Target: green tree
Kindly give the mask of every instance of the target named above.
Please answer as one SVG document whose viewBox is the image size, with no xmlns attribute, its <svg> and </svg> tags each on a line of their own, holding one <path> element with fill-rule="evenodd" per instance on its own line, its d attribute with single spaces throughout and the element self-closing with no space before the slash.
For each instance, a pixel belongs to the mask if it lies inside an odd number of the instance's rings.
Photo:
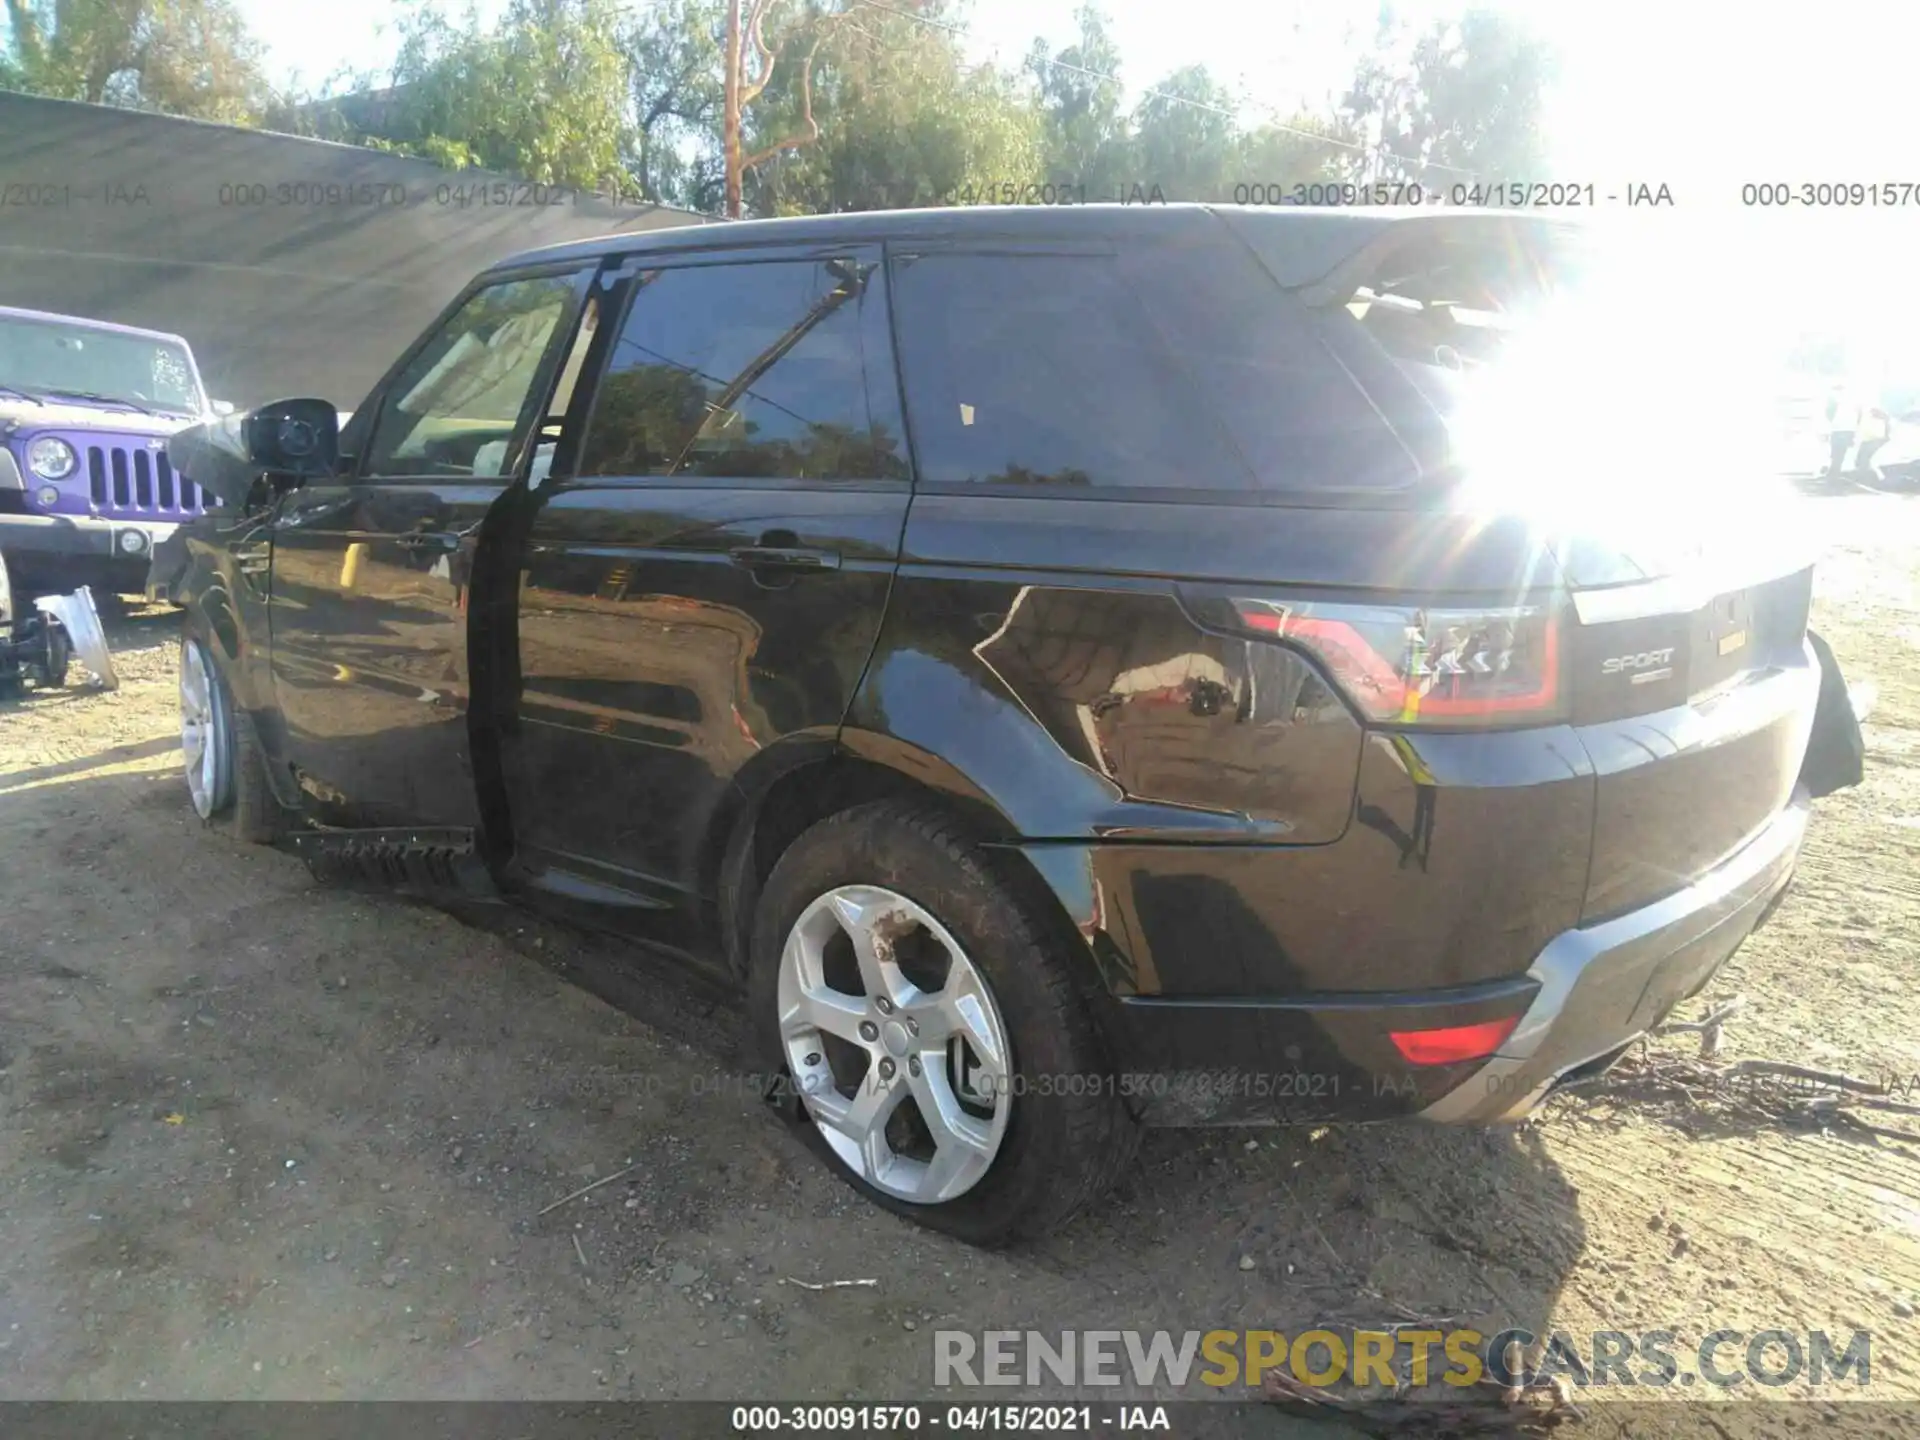
<svg viewBox="0 0 1920 1440">
<path fill-rule="evenodd" d="M 748 126 L 748 149 L 802 129 L 809 110 L 818 135 L 808 143 L 765 158 L 751 176 L 747 194 L 754 214 L 789 214 L 849 211 L 928 203 L 971 185 L 1038 182 L 1042 174 L 1041 119 L 1013 77 L 988 66 L 968 66 L 956 35 L 943 25 L 944 6 L 929 3 L 915 16 L 877 9 L 835 29 L 816 56 L 810 83 L 797 71 L 764 92 Z"/>
<path fill-rule="evenodd" d="M 617 0 L 513 0 L 504 20 L 490 28 L 431 9 L 405 20 L 390 87 L 339 97 L 318 133 L 423 155 L 449 166 L 479 165 L 558 183 L 622 186 L 693 209 L 766 215 L 842 211 L 933 200 L 968 187 L 1048 181 L 1107 199 L 1150 190 L 1167 199 L 1230 201 L 1239 182 L 1282 185 L 1383 176 L 1446 182 L 1462 170 L 1516 177 L 1536 170 L 1539 101 L 1554 69 L 1550 52 L 1511 20 L 1480 10 L 1418 31 L 1383 9 L 1377 33 L 1335 112 L 1246 125 L 1228 91 L 1201 66 L 1178 71 L 1145 92 L 1131 114 L 1122 108 L 1118 53 L 1098 5 L 1082 6 L 1077 42 L 1056 53 L 1037 41 L 1017 73 L 967 63 L 956 0 L 641 0 L 630 16 Z M 233 0 L 3 0 L 9 6 L 212 5 Z"/>
<path fill-rule="evenodd" d="M 1220 202 L 1229 200 L 1239 163 L 1233 97 L 1200 65 L 1175 72 L 1145 95 L 1135 111 L 1132 143 L 1137 183 L 1174 201 Z"/>
<path fill-rule="evenodd" d="M 943 0 L 895 0 L 890 5 L 868 0 L 725 0 L 728 15 L 723 46 L 723 90 L 720 147 L 725 186 L 725 214 L 741 216 L 749 178 L 764 166 L 819 143 L 825 106 L 816 106 L 816 93 L 829 85 L 828 68 L 865 48 L 896 44 L 908 33 L 901 25 L 938 25 Z"/>
<path fill-rule="evenodd" d="M 1544 153 L 1539 121 L 1542 98 L 1556 71 L 1556 59 L 1548 46 L 1514 19 L 1492 11 L 1469 11 L 1456 22 L 1435 26 L 1416 46 L 1414 65 L 1416 89 L 1422 101 L 1414 143 L 1429 160 L 1470 169 L 1493 178 L 1539 179 Z"/>
<path fill-rule="evenodd" d="M 1346 181 L 1356 178 L 1359 168 L 1358 133 L 1336 120 L 1302 114 L 1294 116 L 1282 125 L 1268 123 L 1238 137 L 1236 183 L 1290 189 L 1294 186 Z"/>
<path fill-rule="evenodd" d="M 1090 3 L 1078 11 L 1079 38 L 1055 55 L 1044 42 L 1036 39 L 1025 63 L 1035 85 L 1041 117 L 1044 177 L 1056 185 L 1084 186 L 1088 195 L 1118 196 L 1136 179 L 1128 120 L 1121 107 L 1122 93 L 1117 78 L 1122 57 L 1109 33 L 1104 12 Z"/>
<path fill-rule="evenodd" d="M 1342 120 L 1375 142 L 1374 165 L 1379 176 L 1442 183 L 1472 174 L 1485 179 L 1539 179 L 1542 149 L 1539 119 L 1542 96 L 1557 67 L 1552 50 L 1512 17 L 1489 11 L 1470 11 L 1456 20 L 1441 20 L 1417 34 L 1388 7 L 1382 9 L 1374 47 L 1360 62 L 1342 107 Z"/>
<path fill-rule="evenodd" d="M 453 170 L 475 165 L 557 185 L 632 188 L 625 161 L 634 151 L 627 54 L 623 46 L 622 14 L 615 0 L 514 0 L 496 26 L 484 28 L 472 8 L 458 25 L 437 9 L 423 9 L 402 21 L 402 40 L 375 129 L 355 136 L 361 143 L 430 159 Z M 352 124 L 356 112 L 342 105 L 339 112 Z"/>
<path fill-rule="evenodd" d="M 634 122 L 628 166 L 642 195 L 707 210 L 717 208 L 723 180 L 718 171 L 713 143 L 722 121 L 725 12 L 721 0 L 654 0 L 632 21 L 625 38 Z"/>
<path fill-rule="evenodd" d="M 256 124 L 271 98 L 262 67 L 261 50 L 231 0 L 4 0 L 11 39 L 0 61 L 0 85 L 25 92 L 101 104 L 113 104 L 235 124 Z"/>
</svg>

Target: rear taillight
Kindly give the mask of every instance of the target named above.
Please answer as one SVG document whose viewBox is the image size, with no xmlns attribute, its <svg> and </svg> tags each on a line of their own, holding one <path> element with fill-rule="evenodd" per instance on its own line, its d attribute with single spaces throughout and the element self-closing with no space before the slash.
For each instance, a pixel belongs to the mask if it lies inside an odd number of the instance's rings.
<svg viewBox="0 0 1920 1440">
<path fill-rule="evenodd" d="M 1565 717 L 1564 690 L 1561 674 L 1561 620 L 1551 605 L 1458 608 L 1385 606 L 1237 599 L 1231 603 L 1240 623 L 1249 631 L 1295 644 L 1315 655 L 1336 685 L 1370 722 L 1404 726 L 1474 726 L 1554 723 Z"/>
</svg>

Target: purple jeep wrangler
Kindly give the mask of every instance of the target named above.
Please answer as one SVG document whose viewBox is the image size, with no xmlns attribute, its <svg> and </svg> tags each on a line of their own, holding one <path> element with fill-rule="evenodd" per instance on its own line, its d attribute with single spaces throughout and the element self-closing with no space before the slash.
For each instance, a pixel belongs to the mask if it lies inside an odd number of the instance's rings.
<svg viewBox="0 0 1920 1440">
<path fill-rule="evenodd" d="M 64 593 L 84 584 L 106 593 L 141 591 L 154 545 L 214 503 L 188 478 L 172 470 L 165 447 L 168 435 L 233 408 L 207 399 L 191 350 L 179 336 L 63 315 L 0 306 L 0 556 L 11 571 L 16 594 Z"/>
</svg>

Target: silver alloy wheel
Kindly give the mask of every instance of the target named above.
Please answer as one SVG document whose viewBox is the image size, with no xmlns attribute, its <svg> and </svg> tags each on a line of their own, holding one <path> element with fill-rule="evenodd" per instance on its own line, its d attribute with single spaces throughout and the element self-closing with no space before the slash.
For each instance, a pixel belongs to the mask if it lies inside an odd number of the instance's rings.
<svg viewBox="0 0 1920 1440">
<path fill-rule="evenodd" d="M 950 1202 L 986 1176 L 1005 1136 L 1013 1102 L 1013 1063 L 1006 1030 L 985 979 L 940 921 L 907 897 L 877 886 L 840 886 L 815 899 L 794 923 L 782 951 L 778 981 L 779 1027 L 788 1068 L 815 1125 L 837 1156 L 868 1183 L 898 1199 L 924 1204 Z"/>
<path fill-rule="evenodd" d="M 194 810 L 204 820 L 224 810 L 230 799 L 232 758 L 234 746 L 231 717 L 203 646 L 195 639 L 183 640 L 179 680 L 182 751 L 187 782 Z"/>
</svg>

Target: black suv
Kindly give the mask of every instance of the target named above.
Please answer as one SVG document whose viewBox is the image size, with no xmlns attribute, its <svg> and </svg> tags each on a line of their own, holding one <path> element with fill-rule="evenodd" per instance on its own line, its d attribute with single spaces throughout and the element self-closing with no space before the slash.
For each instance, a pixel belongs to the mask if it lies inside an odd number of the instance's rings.
<svg viewBox="0 0 1920 1440">
<path fill-rule="evenodd" d="M 1151 206 L 882 213 L 721 225 L 575 244 L 515 257 L 478 276 L 339 429 L 331 402 L 287 400 L 177 436 L 172 461 L 226 501 L 157 555 L 150 590 L 185 604 L 182 741 L 198 812 L 304 852 L 318 870 L 449 895 L 506 896 L 664 948 L 738 985 L 772 1093 L 834 1167 L 885 1206 L 980 1242 L 1047 1229 L 1093 1198 L 1127 1161 L 1138 1126 L 1384 1118 L 1516 1118 L 1565 1077 L 1602 1066 L 1707 980 L 1779 898 L 1795 866 L 1811 796 L 1859 779 L 1860 731 L 1830 657 L 1808 635 L 1808 560 L 1679 544 L 1658 564 L 1592 534 L 1478 506 L 1451 437 L 1453 412 L 1526 314 L 1544 314 L 1589 247 L 1581 235 L 1532 218 Z"/>
</svg>

